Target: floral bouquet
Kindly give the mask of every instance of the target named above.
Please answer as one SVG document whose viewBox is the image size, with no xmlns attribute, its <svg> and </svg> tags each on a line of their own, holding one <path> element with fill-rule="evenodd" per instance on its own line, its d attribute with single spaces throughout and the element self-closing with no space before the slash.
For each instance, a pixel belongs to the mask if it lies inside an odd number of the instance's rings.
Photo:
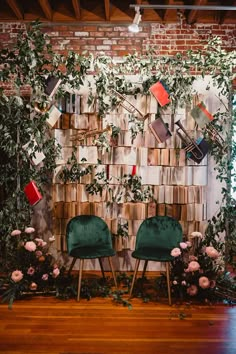
<svg viewBox="0 0 236 354">
<path fill-rule="evenodd" d="M 20 230 L 13 230 L 10 237 L 14 251 L 11 255 L 9 270 L 7 276 L 0 279 L 0 288 L 2 295 L 2 302 L 8 302 L 10 307 L 15 299 L 24 294 L 49 293 L 54 289 L 55 293 L 55 285 L 60 277 L 60 270 L 58 265 L 50 252 L 50 247 L 55 239 L 54 237 L 49 238 L 49 244 L 40 238 L 34 237 L 35 229 L 31 227 L 27 227 L 22 233 Z"/>
<path fill-rule="evenodd" d="M 223 262 L 222 257 L 218 251 L 212 246 L 204 246 L 202 243 L 202 236 L 200 232 L 193 232 L 191 235 L 191 241 L 180 242 L 179 247 L 172 249 L 171 254 L 174 258 L 172 262 L 171 276 L 172 284 L 172 290 L 176 297 L 187 298 L 195 297 L 202 300 L 211 299 L 214 295 L 214 291 L 216 284 L 216 280 L 219 273 L 222 272 L 223 266 Z"/>
</svg>

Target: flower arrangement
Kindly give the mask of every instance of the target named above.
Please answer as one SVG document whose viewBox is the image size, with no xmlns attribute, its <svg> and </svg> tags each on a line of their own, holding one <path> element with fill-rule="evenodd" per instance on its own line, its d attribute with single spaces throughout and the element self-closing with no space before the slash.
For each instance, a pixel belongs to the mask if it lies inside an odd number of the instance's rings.
<svg viewBox="0 0 236 354">
<path fill-rule="evenodd" d="M 55 239 L 54 237 L 49 238 L 49 243 L 45 242 L 43 239 L 35 237 L 35 229 L 32 227 L 27 227 L 23 232 L 19 230 L 12 230 L 10 237 L 10 241 L 14 250 L 11 255 L 10 264 L 8 271 L 8 274 L 0 279 L 0 287 L 2 295 L 2 302 L 8 302 L 10 307 L 15 299 L 19 297 L 23 294 L 30 293 L 34 294 L 39 293 L 50 293 L 53 289 L 55 293 L 55 286 L 60 276 L 61 271 L 58 264 L 55 262 L 54 258 L 50 252 L 50 248 Z"/>
<path fill-rule="evenodd" d="M 193 232 L 190 237 L 190 241 L 181 242 L 177 248 L 172 249 L 171 254 L 173 257 L 171 274 L 172 286 L 172 290 L 176 297 L 185 298 L 189 298 L 194 297 L 203 300 L 212 299 L 214 296 L 214 291 L 216 284 L 217 277 L 223 270 L 223 260 L 221 255 L 213 246 L 204 246 L 202 239 L 202 234 L 199 232 Z"/>
</svg>

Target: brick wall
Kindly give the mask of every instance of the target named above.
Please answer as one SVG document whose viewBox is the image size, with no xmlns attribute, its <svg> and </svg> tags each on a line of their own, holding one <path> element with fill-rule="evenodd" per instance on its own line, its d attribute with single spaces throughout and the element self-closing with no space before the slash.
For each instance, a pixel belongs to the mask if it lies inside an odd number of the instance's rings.
<svg viewBox="0 0 236 354">
<path fill-rule="evenodd" d="M 70 50 L 80 53 L 86 51 L 97 53 L 103 52 L 114 57 L 121 56 L 137 51 L 143 53 L 151 48 L 155 50 L 158 55 L 173 55 L 178 52 L 184 52 L 189 49 L 195 50 L 202 47 L 206 39 L 210 36 L 220 36 L 223 42 L 223 46 L 228 50 L 236 49 L 236 24 L 230 24 L 221 25 L 213 24 L 202 24 L 188 25 L 183 23 L 159 24 L 153 23 L 151 24 L 142 24 L 142 30 L 137 34 L 133 34 L 128 31 L 127 26 L 88 24 L 90 25 L 70 25 L 70 24 L 42 27 L 42 30 L 50 36 L 51 43 L 55 52 L 66 53 Z M 19 30 L 24 29 L 25 25 L 20 23 L 0 23 L 0 49 L 3 47 L 10 47 L 14 41 Z"/>
</svg>

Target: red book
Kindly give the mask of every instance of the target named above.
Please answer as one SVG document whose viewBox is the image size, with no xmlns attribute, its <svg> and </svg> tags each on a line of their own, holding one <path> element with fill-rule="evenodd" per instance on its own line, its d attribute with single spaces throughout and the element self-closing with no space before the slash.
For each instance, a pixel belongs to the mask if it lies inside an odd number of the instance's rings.
<svg viewBox="0 0 236 354">
<path fill-rule="evenodd" d="M 149 88 L 149 90 L 153 95 L 161 106 L 164 106 L 170 102 L 169 95 L 169 94 L 162 83 L 159 81 L 153 85 Z"/>
<path fill-rule="evenodd" d="M 35 205 L 43 198 L 36 185 L 34 181 L 30 181 L 26 186 L 25 185 L 24 192 L 31 206 Z"/>
</svg>

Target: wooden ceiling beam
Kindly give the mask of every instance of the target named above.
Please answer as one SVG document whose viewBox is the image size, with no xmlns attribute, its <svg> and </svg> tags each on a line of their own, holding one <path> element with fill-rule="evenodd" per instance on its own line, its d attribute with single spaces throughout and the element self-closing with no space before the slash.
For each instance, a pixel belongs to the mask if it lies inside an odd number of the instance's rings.
<svg viewBox="0 0 236 354">
<path fill-rule="evenodd" d="M 109 21 L 110 19 L 110 0 L 104 0 L 105 13 L 105 17 L 106 21 Z"/>
<path fill-rule="evenodd" d="M 219 13 L 218 20 L 219 24 L 223 24 L 224 23 L 226 18 L 230 13 L 229 9 L 228 11 L 220 11 Z M 236 6 L 236 1 L 231 1 L 229 5 L 228 3 L 227 5 L 232 6 Z M 224 3 L 222 0 L 220 5 L 223 6 L 224 4 Z"/>
<path fill-rule="evenodd" d="M 170 17 L 171 12 L 173 12 L 173 9 L 165 9 L 167 10 L 163 10 L 163 15 L 162 17 L 163 21 L 168 21 L 168 20 Z M 167 5 L 183 5 L 183 1 L 179 1 L 178 4 L 175 0 L 175 2 L 172 0 L 168 0 L 166 4 Z M 178 9 L 174 10 L 175 11 Z"/>
<path fill-rule="evenodd" d="M 199 10 L 194 9 L 193 11 L 192 9 L 187 17 L 187 23 L 190 24 L 194 24 L 192 23 L 196 22 L 197 16 Z M 195 0 L 194 5 L 195 6 L 203 6 L 207 4 L 207 0 Z"/>
<path fill-rule="evenodd" d="M 11 8 L 15 15 L 16 15 L 17 19 L 21 20 L 25 19 L 24 18 L 23 12 L 17 0 L 7 0 L 7 3 L 10 8 Z"/>
<path fill-rule="evenodd" d="M 80 0 L 72 0 L 72 5 L 74 10 L 75 16 L 76 19 L 79 20 L 81 19 L 81 13 L 80 4 Z"/>
<path fill-rule="evenodd" d="M 53 14 L 52 9 L 48 0 L 38 0 L 39 4 L 41 7 L 44 13 L 46 18 L 51 21 L 52 21 L 53 17 Z"/>
</svg>

